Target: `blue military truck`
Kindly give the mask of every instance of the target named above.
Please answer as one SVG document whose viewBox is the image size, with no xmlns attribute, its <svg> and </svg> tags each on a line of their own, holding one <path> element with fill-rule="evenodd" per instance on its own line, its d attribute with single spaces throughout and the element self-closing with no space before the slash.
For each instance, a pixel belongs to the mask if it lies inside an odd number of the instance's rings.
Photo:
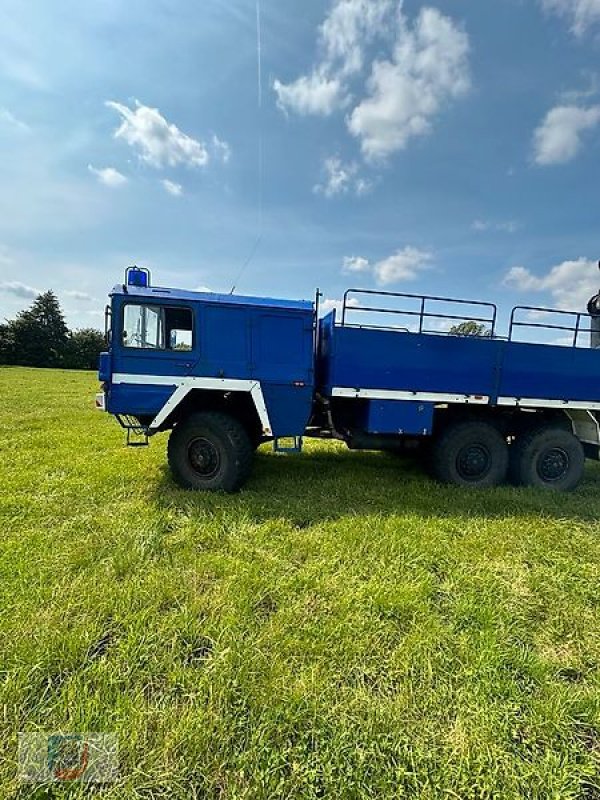
<svg viewBox="0 0 600 800">
<path fill-rule="evenodd" d="M 169 429 L 168 460 L 175 481 L 187 489 L 237 491 L 250 476 L 255 448 L 270 441 L 278 452 L 300 451 L 304 437 L 339 440 L 356 450 L 426 450 L 434 475 L 443 482 L 475 487 L 491 487 L 509 480 L 518 484 L 564 491 L 574 490 L 583 476 L 585 457 L 599 460 L 600 440 L 600 297 L 592 298 L 587 313 L 552 311 L 559 323 L 544 321 L 550 310 L 523 306 L 513 309 L 506 336 L 497 334 L 497 309 L 493 304 L 446 298 L 348 289 L 340 306 L 319 319 L 319 294 L 314 302 L 281 300 L 152 287 L 148 271 L 134 267 L 127 269 L 124 283 L 113 288 L 106 312 L 107 351 L 100 357 L 98 408 L 113 414 L 126 431 L 128 444 L 147 444 L 149 436 Z M 569 340 L 560 344 L 520 341 L 517 333 L 525 328 L 541 329 Z M 459 325 L 442 330 L 450 321 Z"/>
</svg>

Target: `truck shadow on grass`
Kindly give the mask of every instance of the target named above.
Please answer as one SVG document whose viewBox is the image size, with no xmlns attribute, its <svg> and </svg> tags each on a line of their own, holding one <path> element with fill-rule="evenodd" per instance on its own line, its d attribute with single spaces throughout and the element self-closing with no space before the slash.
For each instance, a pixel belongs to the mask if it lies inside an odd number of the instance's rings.
<svg viewBox="0 0 600 800">
<path fill-rule="evenodd" d="M 297 456 L 275 456 L 263 448 L 257 454 L 253 473 L 245 488 L 237 495 L 188 492 L 175 485 L 166 466 L 156 491 L 157 502 L 163 507 L 183 509 L 186 513 L 241 515 L 259 522 L 286 520 L 293 526 L 301 528 L 350 516 L 368 515 L 399 516 L 415 515 L 425 518 L 497 518 L 538 516 L 544 518 L 595 521 L 600 517 L 600 500 L 597 492 L 600 475 L 600 465 L 588 462 L 584 481 L 576 492 L 569 494 L 505 486 L 489 490 L 473 490 L 439 484 L 429 476 L 425 465 L 416 459 L 372 452 L 351 452 L 344 449 L 312 452 Z"/>
</svg>

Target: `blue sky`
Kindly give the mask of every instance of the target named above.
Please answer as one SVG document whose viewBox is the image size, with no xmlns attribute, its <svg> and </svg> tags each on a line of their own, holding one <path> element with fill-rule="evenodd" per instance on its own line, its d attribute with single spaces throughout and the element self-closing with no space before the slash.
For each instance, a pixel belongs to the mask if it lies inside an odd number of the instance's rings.
<svg viewBox="0 0 600 800">
<path fill-rule="evenodd" d="M 10 317 L 29 304 L 36 290 L 56 289 L 72 326 L 99 326 L 107 292 L 131 262 L 150 267 L 156 284 L 228 291 L 260 237 L 256 252 L 238 283 L 239 293 L 312 299 L 317 285 L 332 302 L 349 286 L 495 300 L 505 310 L 517 302 L 580 308 L 600 283 L 595 263 L 600 256 L 600 0 L 446 0 L 437 4 L 385 0 L 260 0 L 262 108 L 258 107 L 256 0 L 96 2 L 0 0 L 0 317 Z M 259 210 L 259 139 L 263 141 L 262 216 Z"/>
</svg>

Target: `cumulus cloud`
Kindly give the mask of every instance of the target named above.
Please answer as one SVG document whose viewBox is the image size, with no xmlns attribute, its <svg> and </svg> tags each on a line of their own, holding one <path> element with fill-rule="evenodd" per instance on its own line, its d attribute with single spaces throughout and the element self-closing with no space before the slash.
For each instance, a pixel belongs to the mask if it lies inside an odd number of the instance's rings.
<svg viewBox="0 0 600 800">
<path fill-rule="evenodd" d="M 358 175 L 359 167 L 355 162 L 345 164 L 339 157 L 334 156 L 325 159 L 323 163 L 323 178 L 321 183 L 315 185 L 314 191 L 330 198 L 336 195 L 352 193 L 358 196 L 363 196 L 371 190 L 372 186 L 370 181 Z"/>
<path fill-rule="evenodd" d="M 337 0 L 319 30 L 319 47 L 322 57 L 309 74 L 301 76 L 290 84 L 275 80 L 273 86 L 281 109 L 304 115 L 312 114 L 326 116 L 347 105 L 350 99 L 347 83 L 349 78 L 361 72 L 364 66 L 365 48 L 374 38 L 384 33 L 388 16 L 393 6 L 392 0 Z"/>
<path fill-rule="evenodd" d="M 393 6 L 392 0 L 338 0 L 320 28 L 321 40 L 325 50 L 325 64 L 330 65 L 343 77 L 359 73 L 364 65 L 364 45 L 383 32 L 390 12 Z"/>
<path fill-rule="evenodd" d="M 172 181 L 168 179 L 163 179 L 161 182 L 162 185 L 167 192 L 173 196 L 180 197 L 183 193 L 183 188 L 181 184 Z"/>
<path fill-rule="evenodd" d="M 436 119 L 451 101 L 465 94 L 470 89 L 469 38 L 466 32 L 448 16 L 433 8 L 422 8 L 413 20 L 404 13 L 403 0 L 333 0 L 329 13 L 319 28 L 318 39 L 319 56 L 311 68 L 291 83 L 276 79 L 273 84 L 278 106 L 286 113 L 326 116 L 345 110 L 347 131 L 359 142 L 363 158 L 369 163 L 384 163 L 389 156 L 406 147 L 411 140 L 430 132 Z M 373 189 L 374 181 L 358 175 L 355 162 L 344 164 L 339 159 L 329 158 L 324 162 L 324 177 L 313 189 L 329 197 L 350 192 L 360 197 Z M 375 43 L 382 54 L 373 62 L 371 54 Z"/>
<path fill-rule="evenodd" d="M 344 258 L 342 270 L 346 273 L 369 273 L 373 275 L 379 285 L 385 286 L 397 283 L 416 279 L 420 273 L 430 267 L 432 260 L 431 252 L 408 246 L 380 261 L 373 263 L 363 257 L 355 256 Z"/>
<path fill-rule="evenodd" d="M 10 294 L 16 297 L 26 299 L 35 299 L 41 292 L 37 289 L 17 281 L 5 281 L 0 283 L 0 291 L 7 294 Z"/>
<path fill-rule="evenodd" d="M 387 285 L 403 281 L 414 280 L 423 270 L 428 268 L 432 260 L 431 254 L 425 251 L 412 247 L 406 247 L 389 257 L 375 264 L 374 271 L 377 281 L 382 285 Z"/>
<path fill-rule="evenodd" d="M 180 165 L 195 167 L 205 166 L 209 160 L 209 154 L 206 145 L 184 133 L 174 124 L 167 121 L 157 108 L 151 108 L 136 101 L 133 109 L 114 101 L 107 101 L 106 105 L 118 113 L 122 120 L 114 135 L 116 139 L 122 139 L 136 151 L 143 162 L 154 168 L 173 167 Z"/>
<path fill-rule="evenodd" d="M 539 276 L 523 266 L 516 266 L 510 269 L 504 278 L 504 285 L 525 292 L 547 293 L 552 297 L 552 301 L 555 306 L 564 310 L 585 310 L 589 299 L 598 292 L 599 276 L 598 276 L 597 262 L 581 257 L 577 259 L 564 261 Z"/>
<path fill-rule="evenodd" d="M 582 137 L 585 131 L 595 128 L 600 121 L 600 105 L 585 108 L 572 106 L 558 106 L 550 110 L 541 124 L 535 132 L 533 142 L 535 163 L 542 166 L 566 163 L 574 158 L 580 150 L 582 145 Z"/>
<path fill-rule="evenodd" d="M 600 0 L 541 0 L 542 6 L 549 12 L 555 13 L 565 18 L 569 21 L 572 32 L 577 36 L 581 36 L 586 33 L 588 29 L 600 21 Z"/>
<path fill-rule="evenodd" d="M 349 131 L 360 140 L 363 153 L 368 160 L 383 159 L 406 146 L 411 139 L 429 133 L 435 117 L 449 101 L 466 93 L 470 87 L 468 35 L 449 18 L 433 8 L 422 8 L 412 27 L 403 14 L 399 15 L 397 36 L 392 59 L 374 62 L 368 85 L 368 94 L 351 113 L 348 122 Z"/>
<path fill-rule="evenodd" d="M 328 116 L 335 110 L 346 103 L 342 98 L 342 84 L 337 78 L 329 78 L 321 69 L 308 76 L 302 76 L 292 83 L 286 85 L 275 79 L 273 86 L 278 98 L 278 105 L 282 110 L 294 112 L 301 115 L 315 115 Z"/>
<path fill-rule="evenodd" d="M 356 256 L 352 256 L 350 257 L 345 257 L 343 261 L 343 265 L 342 269 L 344 273 L 362 273 L 371 271 L 371 264 L 367 258 Z"/>
<path fill-rule="evenodd" d="M 128 182 L 127 177 L 113 167 L 100 168 L 96 168 L 92 165 L 88 163 L 88 169 L 98 180 L 102 184 L 112 188 L 121 186 Z"/>
</svg>

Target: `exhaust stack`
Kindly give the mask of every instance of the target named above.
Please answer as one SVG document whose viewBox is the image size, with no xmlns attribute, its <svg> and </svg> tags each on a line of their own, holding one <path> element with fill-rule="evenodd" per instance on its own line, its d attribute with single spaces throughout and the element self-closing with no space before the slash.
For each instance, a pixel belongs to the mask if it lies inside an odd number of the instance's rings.
<svg viewBox="0 0 600 800">
<path fill-rule="evenodd" d="M 591 325 L 590 344 L 592 348 L 600 348 L 600 293 L 591 298 L 588 304 L 587 310 L 591 318 Z"/>
</svg>

